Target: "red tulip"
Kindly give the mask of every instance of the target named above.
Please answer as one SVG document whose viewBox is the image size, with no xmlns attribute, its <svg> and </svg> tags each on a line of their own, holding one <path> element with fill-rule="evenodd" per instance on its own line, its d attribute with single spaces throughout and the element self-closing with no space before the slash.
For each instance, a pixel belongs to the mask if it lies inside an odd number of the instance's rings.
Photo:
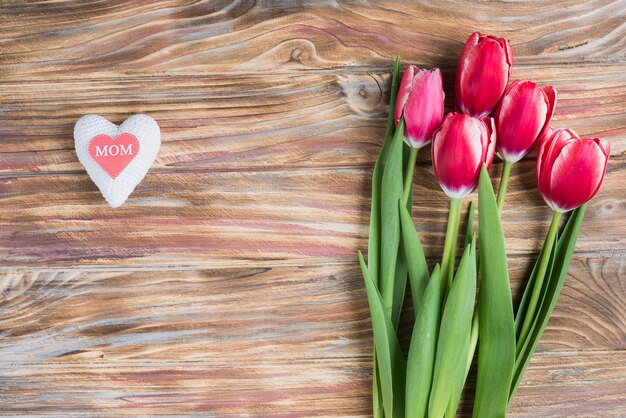
<svg viewBox="0 0 626 418">
<path fill-rule="evenodd" d="M 442 125 L 433 135 L 432 154 L 434 173 L 443 190 L 450 198 L 457 199 L 463 198 L 476 188 L 481 167 L 484 162 L 489 169 L 494 157 L 496 141 L 495 128 L 492 118 L 478 119 L 465 114 L 455 113 L 449 113 L 444 118 Z"/>
<path fill-rule="evenodd" d="M 507 89 L 494 115 L 498 139 L 497 146 L 497 153 L 504 160 L 511 163 L 515 163 L 525 156 L 535 145 L 548 128 L 556 103 L 556 90 L 550 86 L 540 87 L 529 81 L 515 80 Z"/>
<path fill-rule="evenodd" d="M 430 143 L 433 131 L 440 126 L 444 111 L 444 100 L 443 81 L 441 71 L 437 68 L 430 70 L 421 70 L 412 65 L 405 70 L 399 89 L 395 111 L 395 121 L 396 127 L 403 116 L 405 123 L 404 141 L 410 146 L 418 149 Z"/>
<path fill-rule="evenodd" d="M 483 35 L 477 32 L 471 35 L 466 43 L 462 53 L 456 76 L 456 97 L 457 107 L 463 112 L 476 117 L 482 117 L 491 113 L 496 106 L 502 95 L 509 80 L 513 59 L 513 55 L 510 45 L 507 40 L 489 35 Z"/>
<path fill-rule="evenodd" d="M 580 138 L 574 131 L 565 129 L 557 129 L 552 132 L 541 145 L 538 154 L 536 175 L 539 189 L 545 201 L 554 211 L 565 212 L 575 209 L 590 200 L 597 192 L 601 185 L 605 174 L 610 152 L 610 145 L 608 141 L 595 138 Z"/>
</svg>

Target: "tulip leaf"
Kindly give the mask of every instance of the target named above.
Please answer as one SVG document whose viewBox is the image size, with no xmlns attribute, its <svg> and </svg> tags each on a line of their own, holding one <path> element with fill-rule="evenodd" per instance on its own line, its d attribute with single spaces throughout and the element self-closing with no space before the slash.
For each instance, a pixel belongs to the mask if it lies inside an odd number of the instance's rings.
<svg viewBox="0 0 626 418">
<path fill-rule="evenodd" d="M 381 206 L 380 198 L 381 192 L 382 173 L 384 169 L 386 157 L 386 151 L 393 136 L 395 106 L 398 90 L 400 66 L 399 56 L 396 60 L 393 72 L 391 91 L 391 95 L 387 131 L 383 145 L 375 163 L 372 176 L 372 192 L 370 222 L 368 249 L 368 267 L 375 284 L 379 287 L 380 260 Z"/>
<path fill-rule="evenodd" d="M 403 190 L 403 166 L 402 161 L 404 126 L 404 122 L 402 119 L 388 148 L 384 170 L 382 175 L 381 192 L 381 265 L 380 288 L 386 309 L 391 313 L 393 307 L 396 272 L 396 264 L 398 256 L 400 229 L 399 211 L 397 201 L 402 198 Z"/>
<path fill-rule="evenodd" d="M 390 103 L 387 130 L 381 150 L 376 160 L 372 177 L 372 192 L 370 226 L 368 248 L 368 269 L 375 285 L 379 287 L 380 263 L 380 244 L 381 222 L 381 186 L 386 157 L 386 152 L 392 139 L 395 125 L 394 121 L 396 100 L 398 91 L 400 71 L 400 60 L 398 56 L 395 61 L 390 92 Z M 373 414 L 375 418 L 383 417 L 383 405 L 375 348 L 374 348 L 373 371 Z"/>
<path fill-rule="evenodd" d="M 428 281 L 416 314 L 409 351 L 407 364 L 405 418 L 420 418 L 426 416 L 433 374 L 439 321 L 441 296 L 440 271 L 439 265 L 435 265 L 432 275 Z"/>
<path fill-rule="evenodd" d="M 375 350 L 374 347 L 373 370 L 373 378 L 372 382 L 373 398 L 373 418 L 383 418 L 384 414 L 382 396 L 380 392 L 380 380 L 378 374 L 378 368 Z"/>
<path fill-rule="evenodd" d="M 586 205 L 583 205 L 572 213 L 554 249 L 552 257 L 552 268 L 547 271 L 545 279 L 546 285 L 543 298 L 537 309 L 537 314 L 523 347 L 516 361 L 515 373 L 511 385 L 509 403 L 512 401 L 525 370 L 540 339 L 556 304 L 566 277 L 585 213 Z M 530 281 L 526 291 L 530 288 Z"/>
<path fill-rule="evenodd" d="M 521 329 L 523 325 L 526 313 L 531 296 L 537 277 L 539 266 L 539 260 L 541 260 L 546 249 L 546 243 L 544 240 L 544 244 L 530 275 L 515 317 L 515 328 L 516 338 L 520 338 Z M 550 259 L 552 259 L 555 249 L 553 245 Z M 551 271 L 549 267 L 546 273 L 547 274 Z"/>
<path fill-rule="evenodd" d="M 402 241 L 405 252 L 407 263 L 414 311 L 416 316 L 420 309 L 421 300 L 427 286 L 430 282 L 428 268 L 424 252 L 418 235 L 411 216 L 404 204 L 400 200 L 400 214 L 402 235 L 403 239 Z"/>
<path fill-rule="evenodd" d="M 466 361 L 470 363 L 464 368 L 460 367 L 456 370 L 457 373 L 454 378 L 454 382 L 455 382 L 450 401 L 447 408 L 446 417 L 455 417 L 463 390 L 464 385 L 468 375 L 469 370 L 469 366 L 471 366 L 471 357 Z M 473 225 L 474 215 L 474 203 L 471 201 L 468 209 L 466 230 L 465 237 L 465 246 L 470 245 L 475 238 Z M 467 353 L 466 358 L 471 355 L 469 353 L 471 341 L 472 327 L 476 318 L 478 306 L 477 303 L 474 308 L 470 330 L 464 342 L 462 352 Z M 476 271 L 478 271 L 479 257 L 476 253 Z"/>
<path fill-rule="evenodd" d="M 537 275 L 538 265 L 547 247 L 547 240 L 551 238 L 548 236 L 532 271 L 518 309 L 518 313 L 515 320 L 517 342 L 518 352 L 519 348 L 524 349 L 523 347 L 528 340 L 527 336 L 524 341 L 520 340 L 522 327 L 525 319 L 531 294 L 537 280 Z M 558 237 L 555 235 L 552 239 L 554 240 L 550 251 L 548 264 L 542 284 L 539 296 L 537 307 L 535 311 L 535 318 L 532 318 L 532 323 L 531 327 L 533 327 L 537 318 L 537 314 L 544 301 L 548 288 L 549 278 L 554 267 L 556 252 L 556 245 L 558 242 Z"/>
<path fill-rule="evenodd" d="M 556 254 L 556 242 L 558 241 L 557 236 L 551 237 L 554 240 L 552 248 L 550 252 L 549 261 L 541 287 L 538 300 L 537 306 L 534 317 L 529 319 L 532 321 L 528 334 L 523 341 L 518 339 L 516 347 L 516 359 L 512 384 L 512 389 L 518 377 L 516 376 L 521 365 L 525 360 L 529 344 L 532 344 L 532 333 L 534 329 L 536 329 L 540 314 L 541 307 L 543 306 L 547 296 L 550 279 L 554 266 Z M 529 280 L 529 286 L 534 287 L 536 282 L 536 273 L 535 277 L 531 277 L 533 283 Z M 545 251 L 546 247 L 546 243 L 545 242 L 541 254 Z M 522 325 L 525 319 L 520 318 L 520 323 Z M 521 325 L 520 326 L 520 333 L 521 331 Z"/>
<path fill-rule="evenodd" d="M 397 98 L 398 91 L 400 82 L 400 56 L 396 56 L 392 77 L 392 87 L 390 93 L 390 102 L 388 118 L 386 132 L 385 137 L 392 137 L 395 127 L 395 110 Z"/>
<path fill-rule="evenodd" d="M 462 388 L 462 382 L 457 382 L 461 375 L 464 381 L 464 373 L 466 364 L 467 358 L 465 343 L 469 336 L 474 305 L 476 288 L 475 239 L 471 244 L 466 247 L 447 297 L 443 311 L 437 345 L 435 365 L 431 392 L 429 401 L 428 416 L 436 418 L 443 417 L 452 398 L 456 393 L 459 383 Z"/>
<path fill-rule="evenodd" d="M 505 417 L 507 409 L 509 392 L 515 361 L 515 334 L 512 302 L 504 238 L 492 185 L 487 171 L 483 163 L 479 180 L 479 250 L 481 266 L 481 282 L 478 301 L 479 307 L 479 325 L 480 333 L 478 349 L 478 369 L 473 418 L 492 417 Z"/>
<path fill-rule="evenodd" d="M 408 265 L 409 260 L 407 257 L 402 239 L 399 238 L 399 245 L 396 266 L 394 284 L 394 291 L 392 309 L 392 322 L 397 330 L 402 310 L 405 297 L 407 277 Z M 410 152 L 410 147 L 403 143 L 403 161 L 404 165 L 403 172 L 405 176 L 410 175 L 408 168 L 409 161 L 408 156 Z M 409 189 L 408 198 L 404 208 L 409 214 L 409 218 L 412 211 L 412 185 Z"/>
<path fill-rule="evenodd" d="M 464 247 L 470 244 L 473 238 L 474 232 L 474 202 L 470 201 L 467 214 L 467 222 L 465 235 L 464 240 Z"/>
<path fill-rule="evenodd" d="M 395 331 L 383 302 L 380 294 L 373 281 L 360 251 L 359 252 L 359 261 L 364 279 L 370 311 L 377 359 L 378 373 L 385 417 L 401 417 L 404 411 L 404 393 L 406 366 Z"/>
<path fill-rule="evenodd" d="M 447 408 L 446 417 L 455 417 L 458 406 L 462 393 L 463 389 L 467 376 L 467 370 L 465 366 L 456 369 L 454 378 L 453 379 L 453 388 L 450 401 Z M 471 331 L 467 333 L 467 336 L 463 344 L 462 352 L 467 353 L 469 349 L 470 345 L 470 339 Z M 465 355 L 465 359 L 468 357 Z"/>
<path fill-rule="evenodd" d="M 405 253 L 401 239 L 399 243 L 395 272 L 391 320 L 395 330 L 397 330 L 404 302 L 407 282 L 407 261 L 408 263 Z"/>
</svg>

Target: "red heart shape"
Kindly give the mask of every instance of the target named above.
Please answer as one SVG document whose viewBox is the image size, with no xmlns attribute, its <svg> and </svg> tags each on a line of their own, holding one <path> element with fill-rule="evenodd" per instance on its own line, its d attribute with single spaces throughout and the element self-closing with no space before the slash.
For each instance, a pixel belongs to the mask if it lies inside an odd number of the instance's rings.
<svg viewBox="0 0 626 418">
<path fill-rule="evenodd" d="M 139 142 L 135 136 L 129 133 L 123 133 L 114 138 L 105 134 L 98 135 L 91 139 L 89 146 L 89 154 L 98 164 L 98 165 L 114 179 L 126 168 L 139 152 Z"/>
</svg>

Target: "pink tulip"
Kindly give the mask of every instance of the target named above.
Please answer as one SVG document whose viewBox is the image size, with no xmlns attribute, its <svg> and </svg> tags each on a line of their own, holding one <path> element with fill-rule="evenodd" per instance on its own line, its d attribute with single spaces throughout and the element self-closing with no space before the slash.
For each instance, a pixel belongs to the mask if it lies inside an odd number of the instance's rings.
<svg viewBox="0 0 626 418">
<path fill-rule="evenodd" d="M 458 109 L 472 116 L 483 117 L 491 113 L 496 106 L 502 95 L 509 80 L 513 59 L 513 55 L 510 45 L 507 40 L 489 35 L 485 35 L 475 32 L 469 38 L 463 50 L 456 76 L 456 100 Z"/>
<path fill-rule="evenodd" d="M 395 111 L 395 121 L 396 127 L 403 116 L 405 123 L 405 129 L 404 140 L 409 146 L 418 149 L 428 144 L 431 140 L 433 131 L 440 126 L 443 117 L 444 107 L 444 100 L 443 81 L 441 72 L 438 68 L 431 70 L 421 70 L 411 65 L 405 71 L 399 88 Z"/>
<path fill-rule="evenodd" d="M 476 187 L 481 167 L 484 162 L 489 169 L 494 158 L 496 141 L 495 126 L 492 118 L 478 119 L 465 114 L 455 113 L 450 113 L 445 116 L 441 127 L 433 134 L 432 155 L 433 166 L 435 175 L 444 192 L 452 199 L 460 199 L 472 192 Z"/>
<path fill-rule="evenodd" d="M 574 131 L 566 129 L 557 129 L 541 144 L 538 154 L 536 175 L 539 189 L 546 203 L 556 212 L 565 212 L 575 209 L 590 200 L 598 191 L 602 183 L 606 170 L 610 152 L 610 145 L 608 141 L 595 138 L 580 138 Z"/>
<path fill-rule="evenodd" d="M 529 81 L 523 81 L 515 80 L 507 89 L 494 115 L 498 139 L 497 146 L 497 153 L 504 160 L 510 163 L 515 163 L 525 156 L 535 145 L 548 128 L 556 105 L 556 90 L 550 86 L 540 87 Z"/>
</svg>

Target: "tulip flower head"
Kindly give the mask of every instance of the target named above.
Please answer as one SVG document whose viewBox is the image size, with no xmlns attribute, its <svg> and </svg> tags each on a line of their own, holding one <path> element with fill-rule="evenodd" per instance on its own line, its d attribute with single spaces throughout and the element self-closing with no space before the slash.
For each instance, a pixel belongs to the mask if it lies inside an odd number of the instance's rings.
<svg viewBox="0 0 626 418">
<path fill-rule="evenodd" d="M 550 86 L 541 87 L 529 81 L 516 80 L 507 88 L 494 116 L 498 139 L 497 146 L 497 153 L 499 157 L 510 163 L 515 163 L 525 156 L 535 145 L 549 127 L 556 103 L 556 90 Z"/>
<path fill-rule="evenodd" d="M 404 139 L 408 146 L 419 149 L 430 143 L 434 130 L 439 127 L 443 118 L 444 108 L 444 100 L 443 81 L 441 71 L 437 68 L 430 70 L 423 70 L 411 65 L 405 71 L 399 88 L 395 111 L 395 123 L 397 127 L 401 118 L 404 117 L 405 123 Z"/>
<path fill-rule="evenodd" d="M 455 94 L 458 109 L 464 113 L 477 117 L 483 117 L 489 115 L 497 105 L 509 80 L 513 59 L 513 54 L 509 42 L 505 39 L 483 34 L 476 32 L 471 35 L 466 43 L 462 53 L 456 76 Z"/>
<path fill-rule="evenodd" d="M 452 199 L 459 199 L 465 197 L 476 188 L 481 167 L 484 162 L 489 169 L 494 158 L 496 142 L 495 126 L 492 118 L 479 119 L 465 114 L 457 113 L 450 113 L 445 116 L 441 127 L 433 134 L 432 157 L 434 172 L 437 179 L 444 192 Z"/>
<path fill-rule="evenodd" d="M 610 145 L 608 141 L 595 138 L 580 138 L 574 131 L 566 129 L 556 129 L 545 140 L 541 145 L 538 154 L 536 171 L 538 187 L 542 196 L 546 202 L 554 211 L 562 213 L 575 209 L 590 200 L 599 190 L 605 175 L 610 152 Z"/>
</svg>

